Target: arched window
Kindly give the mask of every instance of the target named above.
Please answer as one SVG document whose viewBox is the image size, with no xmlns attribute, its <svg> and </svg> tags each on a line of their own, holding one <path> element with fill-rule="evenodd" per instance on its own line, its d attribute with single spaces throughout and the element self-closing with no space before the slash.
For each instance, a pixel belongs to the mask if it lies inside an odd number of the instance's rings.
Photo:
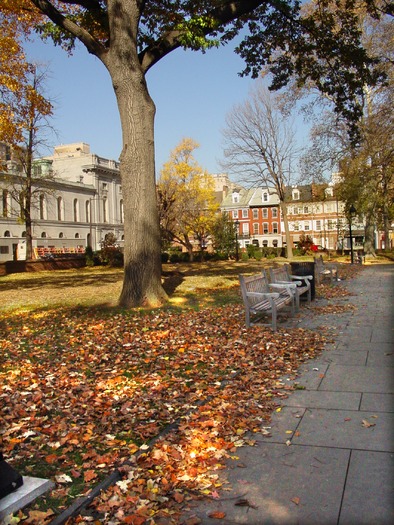
<svg viewBox="0 0 394 525">
<path fill-rule="evenodd" d="M 64 238 L 64 236 L 63 232 L 61 232 L 60 231 L 59 236 L 60 239 Z"/>
<path fill-rule="evenodd" d="M 63 201 L 62 197 L 58 197 L 57 200 L 57 220 L 61 221 L 62 219 L 63 221 Z"/>
<path fill-rule="evenodd" d="M 41 194 L 39 198 L 39 216 L 40 220 L 42 220 L 46 219 L 46 212 L 45 199 L 45 195 L 43 194 Z"/>
<path fill-rule="evenodd" d="M 47 236 L 46 232 L 42 232 L 41 237 L 42 238 L 46 238 Z"/>
<path fill-rule="evenodd" d="M 80 234 L 78 233 L 75 234 L 75 239 L 79 239 L 80 238 Z"/>
<path fill-rule="evenodd" d="M 120 222 L 123 223 L 124 221 L 124 209 L 123 200 L 120 200 Z"/>
<path fill-rule="evenodd" d="M 22 238 L 26 238 L 26 231 L 23 231 L 21 235 Z"/>
<path fill-rule="evenodd" d="M 7 229 L 4 233 L 4 237 L 11 237 L 10 231 L 8 230 Z"/>
<path fill-rule="evenodd" d="M 2 213 L 3 217 L 8 217 L 9 215 L 9 193 L 7 190 L 3 190 L 2 195 Z"/>
<path fill-rule="evenodd" d="M 75 198 L 73 202 L 73 210 L 74 222 L 78 222 L 79 221 L 78 204 L 78 199 Z"/>
<path fill-rule="evenodd" d="M 107 213 L 108 215 L 107 204 L 107 199 L 105 198 L 103 198 L 103 221 L 105 224 L 108 220 Z"/>
</svg>

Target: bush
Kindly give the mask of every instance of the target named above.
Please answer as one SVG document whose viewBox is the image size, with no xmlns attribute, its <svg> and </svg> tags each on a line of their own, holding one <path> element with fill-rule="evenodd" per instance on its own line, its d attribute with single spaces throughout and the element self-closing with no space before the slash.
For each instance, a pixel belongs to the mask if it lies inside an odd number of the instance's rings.
<svg viewBox="0 0 394 525">
<path fill-rule="evenodd" d="M 243 251 L 241 254 L 241 260 L 245 262 L 247 262 L 249 260 L 249 256 L 247 252 L 248 251 Z"/>
<path fill-rule="evenodd" d="M 174 252 L 169 255 L 169 261 L 172 263 L 176 263 L 180 261 L 180 256 L 179 252 Z"/>
<path fill-rule="evenodd" d="M 121 249 L 117 243 L 117 237 L 112 233 L 107 233 L 104 240 L 101 243 L 101 250 L 99 253 L 99 257 L 102 263 L 108 265 L 112 267 L 122 267 L 124 263 L 124 258 L 123 253 Z"/>
<path fill-rule="evenodd" d="M 255 251 L 254 256 L 257 261 L 260 261 L 261 260 L 263 255 L 262 254 L 261 250 L 259 249 Z"/>
<path fill-rule="evenodd" d="M 249 258 L 253 258 L 255 255 L 256 248 L 254 244 L 248 244 L 247 247 L 247 253 Z"/>
</svg>

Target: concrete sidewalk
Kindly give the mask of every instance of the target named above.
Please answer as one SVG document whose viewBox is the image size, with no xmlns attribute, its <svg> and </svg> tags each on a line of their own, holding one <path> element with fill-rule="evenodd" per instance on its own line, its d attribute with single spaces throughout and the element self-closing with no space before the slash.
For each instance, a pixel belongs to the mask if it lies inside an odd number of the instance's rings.
<svg viewBox="0 0 394 525">
<path fill-rule="evenodd" d="M 315 315 L 310 321 L 302 313 L 300 326 L 315 329 L 323 325 L 336 327 L 335 343 L 331 345 L 317 359 L 304 363 L 296 382 L 306 389 L 293 391 L 282 403 L 282 409 L 274 415 L 271 427 L 271 438 L 253 434 L 257 446 L 238 449 L 238 460 L 230 462 L 226 473 L 232 491 L 224 491 L 220 500 L 203 500 L 193 510 L 193 514 L 199 517 L 203 525 L 232 524 L 271 525 L 390 525 L 394 523 L 394 430 L 393 403 L 394 383 L 393 375 L 394 349 L 394 265 L 365 266 L 357 277 L 345 283 L 337 283 L 355 294 L 339 301 L 352 303 L 357 307 L 354 311 L 326 316 Z M 226 514 L 221 520 L 208 517 L 214 511 Z"/>
</svg>

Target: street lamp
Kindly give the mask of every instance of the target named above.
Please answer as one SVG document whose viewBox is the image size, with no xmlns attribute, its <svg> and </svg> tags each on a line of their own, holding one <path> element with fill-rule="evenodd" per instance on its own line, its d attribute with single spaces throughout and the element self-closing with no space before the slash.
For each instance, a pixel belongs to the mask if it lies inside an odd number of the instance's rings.
<svg viewBox="0 0 394 525">
<path fill-rule="evenodd" d="M 356 210 L 353 204 L 352 204 L 349 209 L 349 228 L 350 242 L 351 260 L 351 264 L 355 263 L 354 262 L 353 240 L 352 231 L 352 220 L 353 218 L 356 214 Z"/>
<path fill-rule="evenodd" d="M 240 260 L 239 259 L 238 242 L 238 229 L 240 224 L 238 220 L 236 220 L 235 223 L 235 231 L 236 253 L 236 261 Z"/>
</svg>

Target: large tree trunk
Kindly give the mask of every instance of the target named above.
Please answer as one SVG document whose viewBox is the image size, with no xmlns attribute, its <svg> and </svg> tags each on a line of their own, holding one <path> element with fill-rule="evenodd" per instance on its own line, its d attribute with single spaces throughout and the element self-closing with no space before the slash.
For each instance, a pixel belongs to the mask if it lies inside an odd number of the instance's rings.
<svg viewBox="0 0 394 525">
<path fill-rule="evenodd" d="M 124 220 L 124 281 L 119 303 L 122 307 L 147 306 L 157 306 L 168 300 L 161 283 L 161 249 L 160 230 L 155 180 L 154 143 L 154 126 L 155 106 L 148 92 L 144 76 L 139 67 L 132 67 L 133 60 L 114 60 L 107 65 L 111 75 L 117 99 L 122 126 L 123 148 L 120 159 L 120 170 L 125 213 Z"/>
</svg>

